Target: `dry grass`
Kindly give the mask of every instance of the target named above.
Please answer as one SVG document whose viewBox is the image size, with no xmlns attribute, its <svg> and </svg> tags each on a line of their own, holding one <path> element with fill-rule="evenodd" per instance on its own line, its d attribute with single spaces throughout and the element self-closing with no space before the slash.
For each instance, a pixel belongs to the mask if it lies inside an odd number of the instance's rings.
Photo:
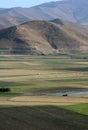
<svg viewBox="0 0 88 130">
<path fill-rule="evenodd" d="M 69 79 L 74 79 L 75 77 L 80 78 L 84 77 L 84 74 L 86 78 L 88 74 L 87 72 L 73 72 L 75 71 L 71 72 L 64 72 L 66 71 L 62 72 L 64 71 L 60 72 L 62 71 L 58 72 L 54 71 L 38 70 L 30 70 L 26 69 L 28 70 L 22 69 L 2 69 L 4 70 L 0 70 L 0 81 L 9 81 L 13 82 L 24 81 L 22 80 L 26 81 L 30 79 L 35 79 L 46 80 L 48 79 L 53 80 L 60 79 L 58 80 L 63 79 L 67 79 L 71 78 Z"/>
<path fill-rule="evenodd" d="M 35 105 L 33 106 L 38 105 L 58 105 L 56 106 L 63 105 L 69 105 L 83 103 L 88 103 L 88 98 L 74 97 L 65 97 L 51 96 L 21 96 L 17 97 L 3 97 L 5 98 L 1 97 L 0 98 L 0 105 L 7 105 L 22 106 L 26 106 Z"/>
<path fill-rule="evenodd" d="M 76 64 L 79 64 L 88 65 L 88 62 L 76 62 Z"/>
</svg>

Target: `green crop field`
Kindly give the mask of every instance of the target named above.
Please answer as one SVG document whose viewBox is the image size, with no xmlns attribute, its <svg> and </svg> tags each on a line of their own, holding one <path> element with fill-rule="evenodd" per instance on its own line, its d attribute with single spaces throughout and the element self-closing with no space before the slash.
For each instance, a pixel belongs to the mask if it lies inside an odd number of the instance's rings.
<svg viewBox="0 0 88 130">
<path fill-rule="evenodd" d="M 81 114 L 88 115 L 88 104 L 79 104 L 77 105 L 65 106 L 63 107 L 68 110 L 69 110 L 80 113 Z"/>
</svg>

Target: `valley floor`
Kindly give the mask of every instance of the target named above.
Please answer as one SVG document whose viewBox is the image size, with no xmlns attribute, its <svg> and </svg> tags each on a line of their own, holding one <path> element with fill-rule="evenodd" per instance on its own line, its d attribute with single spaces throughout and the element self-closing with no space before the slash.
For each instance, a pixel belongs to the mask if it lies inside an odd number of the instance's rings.
<svg viewBox="0 0 88 130">
<path fill-rule="evenodd" d="M 0 92 L 0 130 L 88 130 L 88 94 L 84 95 L 74 96 L 55 96 L 51 94 L 57 93 L 61 93 L 74 92 L 72 91 L 79 92 L 84 92 L 88 91 L 88 59 L 72 59 L 68 57 L 70 56 L 61 55 L 63 56 L 45 56 L 41 57 L 35 56 L 0 56 L 0 88 L 8 88 L 11 90 L 8 92 Z M 85 107 L 85 113 L 83 110 Z"/>
<path fill-rule="evenodd" d="M 78 97 L 66 97 L 52 96 L 20 96 L 16 97 L 0 97 L 0 105 L 5 105 L 20 106 L 29 106 L 44 105 L 54 105 L 58 106 L 63 105 L 68 105 L 77 104 L 84 103 L 88 103 L 88 98 L 84 97 L 86 98 Z"/>
</svg>

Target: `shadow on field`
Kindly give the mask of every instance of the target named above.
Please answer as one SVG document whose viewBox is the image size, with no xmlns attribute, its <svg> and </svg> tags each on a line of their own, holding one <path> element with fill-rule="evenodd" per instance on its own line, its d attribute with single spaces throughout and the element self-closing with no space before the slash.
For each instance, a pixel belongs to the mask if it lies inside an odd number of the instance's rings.
<svg viewBox="0 0 88 130">
<path fill-rule="evenodd" d="M 0 130 L 88 130 L 88 117 L 84 115 L 79 114 L 74 112 L 57 107 L 53 106 L 39 106 L 21 107 L 9 107 L 5 106 L 7 107 L 0 107 Z"/>
<path fill-rule="evenodd" d="M 84 71 L 82 72 L 87 71 L 88 71 L 88 67 L 80 67 L 78 68 L 65 68 L 65 70 L 76 71 Z"/>
<path fill-rule="evenodd" d="M 17 85 L 17 83 L 15 82 L 10 82 L 0 81 L 0 86 L 6 86 Z"/>
<path fill-rule="evenodd" d="M 88 67 L 78 67 L 72 68 L 68 67 L 70 68 L 51 68 L 54 70 L 61 70 L 74 71 L 80 71 L 81 73 L 81 71 L 85 72 L 88 71 Z"/>
<path fill-rule="evenodd" d="M 88 71 L 88 67 L 73 67 L 75 68 L 71 67 L 67 68 L 66 67 L 64 68 L 53 68 L 50 70 L 61 70 L 74 71 L 84 71 L 82 72 Z"/>
</svg>

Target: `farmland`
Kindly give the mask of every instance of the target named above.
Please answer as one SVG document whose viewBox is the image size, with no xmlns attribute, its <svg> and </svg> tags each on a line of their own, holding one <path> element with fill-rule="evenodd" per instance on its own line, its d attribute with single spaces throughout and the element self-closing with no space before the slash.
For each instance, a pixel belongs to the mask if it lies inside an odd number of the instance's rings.
<svg viewBox="0 0 88 130">
<path fill-rule="evenodd" d="M 77 105 L 66 106 L 63 108 L 65 108 L 72 111 L 77 112 L 81 114 L 88 115 L 88 104 L 79 104 Z"/>
<path fill-rule="evenodd" d="M 83 115 L 70 111 L 54 106 L 34 106 L 14 107 L 10 107 L 2 106 L 0 109 L 0 129 L 3 130 L 21 130 L 43 130 L 41 129 L 48 130 L 75 130 L 86 130 L 88 129 L 88 125 L 87 120 L 88 122 L 88 117 L 84 115 Z"/>
<path fill-rule="evenodd" d="M 44 94 L 49 92 L 49 93 L 61 91 L 76 90 L 81 90 L 86 88 L 87 90 L 88 86 L 88 63 L 87 59 L 83 60 L 75 59 L 77 60 L 72 59 L 72 60 L 65 56 L 57 57 L 53 57 L 53 58 L 46 56 L 40 57 L 40 58 L 36 56 L 37 57 L 27 56 L 12 56 L 14 57 L 9 56 L 7 57 L 1 57 L 0 64 L 0 87 L 8 87 L 11 89 L 11 93 L 16 93 L 16 95 L 22 94 L 24 95 L 29 94 L 29 95 L 33 93 L 33 92 L 38 95 L 39 94 Z M 6 59 L 8 60 L 5 60 Z"/>
<path fill-rule="evenodd" d="M 88 128 L 88 123 L 87 125 L 88 117 L 88 94 L 84 94 L 76 96 L 54 96 L 53 94 L 57 93 L 61 93 L 74 92 L 72 91 L 79 92 L 83 92 L 88 91 L 88 59 L 86 58 L 82 58 L 82 56 L 75 55 L 75 56 L 71 55 L 71 56 L 66 55 L 54 56 L 18 56 L 2 56 L 4 55 L 0 56 L 0 88 L 9 88 L 11 92 L 0 92 L 0 129 L 3 130 L 37 130 L 44 130 L 79 130 L 87 130 Z"/>
</svg>

